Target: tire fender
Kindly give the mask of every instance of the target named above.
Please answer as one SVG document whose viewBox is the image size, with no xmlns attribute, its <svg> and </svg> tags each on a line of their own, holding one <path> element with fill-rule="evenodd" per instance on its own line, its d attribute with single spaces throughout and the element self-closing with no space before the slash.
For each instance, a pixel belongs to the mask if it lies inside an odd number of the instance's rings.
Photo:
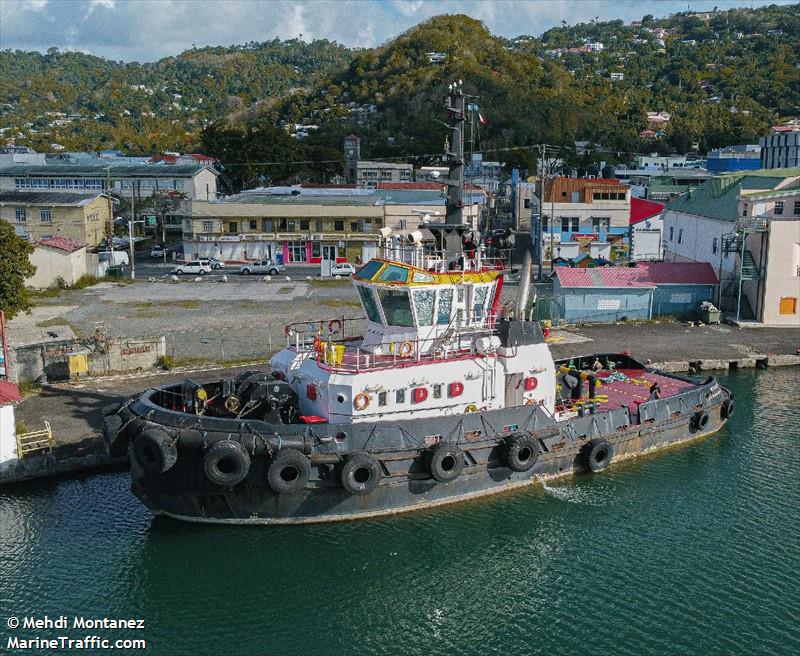
<svg viewBox="0 0 800 656">
<path fill-rule="evenodd" d="M 364 495 L 374 490 L 379 484 L 382 477 L 382 471 L 379 462 L 373 457 L 366 453 L 356 453 L 346 457 L 340 471 L 340 483 L 347 492 L 354 495 Z"/>
<path fill-rule="evenodd" d="M 222 440 L 213 444 L 206 453 L 204 459 L 204 471 L 209 480 L 219 485 L 231 487 L 241 483 L 248 475 L 251 463 L 250 456 L 241 443 L 231 440 Z"/>
<path fill-rule="evenodd" d="M 145 473 L 152 475 L 162 474 L 172 468 L 177 460 L 177 448 L 173 436 L 159 428 L 150 428 L 140 433 L 135 439 L 133 445 L 133 458 Z"/>
<path fill-rule="evenodd" d="M 446 442 L 440 442 L 431 449 L 428 454 L 428 469 L 430 474 L 435 480 L 445 483 L 455 480 L 462 472 L 464 465 L 464 454 L 461 448 L 454 443 Z"/>
<path fill-rule="evenodd" d="M 612 445 L 606 439 L 593 439 L 586 444 L 585 451 L 585 460 L 587 468 L 593 472 L 599 472 L 607 468 L 611 463 L 614 454 Z"/>
<path fill-rule="evenodd" d="M 513 471 L 520 472 L 524 472 L 530 470 L 537 462 L 540 451 L 537 440 L 531 436 L 527 435 L 511 435 L 506 442 L 505 453 L 507 464 Z"/>
<path fill-rule="evenodd" d="M 286 494 L 300 491 L 304 488 L 310 478 L 311 466 L 308 458 L 302 453 L 296 449 L 290 448 L 285 448 L 280 450 L 270 463 L 267 474 L 268 483 L 272 490 L 279 494 Z"/>
</svg>

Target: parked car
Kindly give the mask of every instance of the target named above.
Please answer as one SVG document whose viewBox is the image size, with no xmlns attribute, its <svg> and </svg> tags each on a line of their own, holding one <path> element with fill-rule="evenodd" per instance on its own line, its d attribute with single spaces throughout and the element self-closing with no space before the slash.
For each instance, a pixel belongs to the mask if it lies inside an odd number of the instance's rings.
<svg viewBox="0 0 800 656">
<path fill-rule="evenodd" d="M 211 273 L 211 266 L 208 260 L 195 260 L 179 264 L 171 272 L 178 275 L 187 274 L 205 275 L 207 273 Z"/>
<path fill-rule="evenodd" d="M 208 259 L 212 269 L 217 270 L 222 269 L 226 267 L 225 263 L 217 258 L 213 257 Z"/>
<path fill-rule="evenodd" d="M 150 257 L 157 258 L 163 258 L 165 253 L 168 254 L 175 253 L 182 254 L 182 244 L 174 244 L 166 246 L 160 244 L 156 244 L 152 249 L 150 253 Z"/>
<path fill-rule="evenodd" d="M 355 268 L 351 263 L 347 262 L 333 264 L 331 268 L 331 276 L 344 275 L 353 275 L 355 272 Z"/>
<path fill-rule="evenodd" d="M 286 268 L 284 265 L 268 259 L 248 263 L 239 267 L 239 273 L 243 275 L 257 274 L 276 275 L 281 272 L 285 272 Z"/>
</svg>

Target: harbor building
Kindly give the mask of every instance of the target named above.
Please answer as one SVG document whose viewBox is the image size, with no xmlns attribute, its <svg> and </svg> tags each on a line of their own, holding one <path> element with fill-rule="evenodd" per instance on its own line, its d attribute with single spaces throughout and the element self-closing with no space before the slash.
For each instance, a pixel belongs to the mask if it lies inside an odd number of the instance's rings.
<svg viewBox="0 0 800 656">
<path fill-rule="evenodd" d="M 773 126 L 769 135 L 761 137 L 759 141 L 761 149 L 761 168 L 768 169 L 792 167 L 800 166 L 800 119 L 795 119 L 780 125 Z"/>
<path fill-rule="evenodd" d="M 91 247 L 96 246 L 106 236 L 110 215 L 110 203 L 107 195 L 100 193 L 83 193 L 0 191 L 0 219 L 7 221 L 14 227 L 16 233 L 29 241 L 35 242 L 55 237 L 64 237 L 82 242 Z"/>
<path fill-rule="evenodd" d="M 756 144 L 743 144 L 716 149 L 708 152 L 707 157 L 707 163 L 706 167 L 709 173 L 716 174 L 741 170 L 756 170 L 761 168 L 761 147 Z"/>
<path fill-rule="evenodd" d="M 677 262 L 709 262 L 721 279 L 718 303 L 736 318 L 773 325 L 800 326 L 800 308 L 797 301 L 800 296 L 800 166 L 789 169 L 771 169 L 729 174 L 713 178 L 697 189 L 673 201 L 664 209 L 664 234 L 665 260 Z"/>
</svg>

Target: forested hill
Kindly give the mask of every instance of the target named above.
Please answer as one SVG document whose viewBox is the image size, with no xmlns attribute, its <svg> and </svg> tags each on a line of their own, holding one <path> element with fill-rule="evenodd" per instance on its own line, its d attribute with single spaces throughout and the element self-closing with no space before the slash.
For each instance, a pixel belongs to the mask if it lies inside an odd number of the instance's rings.
<svg viewBox="0 0 800 656">
<path fill-rule="evenodd" d="M 57 142 L 69 149 L 119 148 L 134 153 L 172 149 L 183 150 L 196 141 L 202 127 L 221 116 L 246 110 L 259 111 L 271 106 L 279 99 L 313 84 L 316 78 L 345 67 L 352 58 L 352 51 L 334 42 L 323 40 L 311 42 L 273 40 L 269 42 L 222 47 L 195 48 L 179 55 L 144 64 L 116 62 L 79 52 L 61 52 L 52 47 L 47 54 L 7 50 L 0 52 L 0 127 L 14 128 L 13 132 L 22 132 L 28 139 L 17 142 L 46 150 L 51 142 Z M 4 140 L 12 136 L 10 129 L 2 135 Z"/>
<path fill-rule="evenodd" d="M 597 22 L 554 28 L 537 37 L 500 38 L 491 34 L 482 23 L 461 15 L 435 17 L 375 49 L 349 50 L 333 42 L 279 42 L 194 50 L 151 64 L 120 64 L 77 53 L 0 53 L 0 97 L 5 113 L 0 124 L 20 129 L 34 147 L 55 141 L 69 148 L 119 147 L 131 153 L 197 147 L 239 166 L 233 177 L 237 186 L 268 177 L 273 180 L 324 179 L 339 167 L 342 137 L 353 130 L 362 137 L 362 154 L 369 157 L 424 157 L 440 151 L 447 131 L 439 122 L 447 83 L 462 78 L 466 89 L 476 95 L 487 125 L 476 124 L 475 143 L 490 157 L 525 168 L 532 165 L 531 144 L 544 143 L 568 146 L 581 139 L 596 145 L 583 159 L 614 161 L 632 152 L 705 150 L 716 146 L 753 141 L 779 118 L 800 114 L 800 5 L 678 14 L 661 20 L 646 15 L 639 23 Z M 667 112 L 672 120 L 655 128 L 657 138 L 640 139 L 640 133 L 649 127 L 646 112 Z M 43 111 L 86 114 L 93 118 L 55 127 Z M 292 139 L 284 128 L 296 123 L 314 124 L 305 139 Z M 286 166 L 241 166 L 241 162 L 287 162 Z M 34 136 L 19 121 L 34 122 Z"/>
</svg>

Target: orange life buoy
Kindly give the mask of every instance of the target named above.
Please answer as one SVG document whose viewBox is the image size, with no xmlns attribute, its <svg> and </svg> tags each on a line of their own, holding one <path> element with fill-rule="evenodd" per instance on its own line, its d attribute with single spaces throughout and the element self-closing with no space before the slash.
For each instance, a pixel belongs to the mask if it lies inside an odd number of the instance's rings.
<svg viewBox="0 0 800 656">
<path fill-rule="evenodd" d="M 406 340 L 400 344 L 399 349 L 398 347 L 398 352 L 401 357 L 409 357 L 413 352 L 413 345 L 410 341 Z"/>
<path fill-rule="evenodd" d="M 342 327 L 342 321 L 338 319 L 334 319 L 328 322 L 328 329 L 329 333 L 333 334 L 337 334 L 341 331 Z"/>
<path fill-rule="evenodd" d="M 363 392 L 355 396 L 353 403 L 355 409 L 360 411 L 366 409 L 369 405 L 370 400 L 368 395 Z"/>
</svg>

